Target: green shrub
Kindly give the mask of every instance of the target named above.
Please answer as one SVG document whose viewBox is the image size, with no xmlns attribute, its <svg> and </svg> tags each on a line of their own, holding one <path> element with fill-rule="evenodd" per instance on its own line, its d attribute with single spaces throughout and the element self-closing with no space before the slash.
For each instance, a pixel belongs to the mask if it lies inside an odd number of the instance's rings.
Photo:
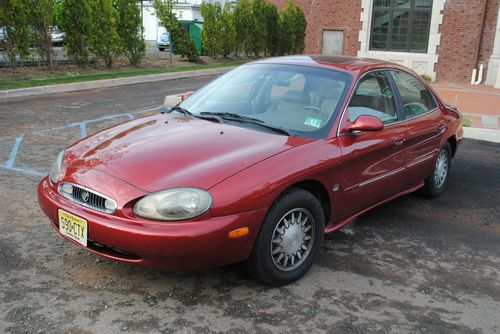
<svg viewBox="0 0 500 334">
<path fill-rule="evenodd" d="M 85 0 L 90 2 L 93 14 L 92 17 L 92 32 L 89 37 L 90 49 L 98 59 L 102 59 L 108 68 L 111 68 L 114 62 L 115 57 L 121 53 L 122 49 L 121 39 L 117 31 L 118 12 L 113 6 L 112 0 Z"/>
<path fill-rule="evenodd" d="M 279 37 L 278 14 L 277 7 L 272 4 L 266 3 L 264 9 L 264 16 L 266 28 L 267 36 L 266 34 L 265 48 L 265 52 L 273 56 L 277 54 L 279 50 Z"/>
<path fill-rule="evenodd" d="M 262 0 L 253 0 L 252 7 L 252 18 L 253 20 L 251 32 L 248 34 L 247 43 L 249 43 L 246 49 L 252 50 L 255 56 L 259 56 L 260 52 L 264 50 L 266 46 L 266 42 L 268 34 L 267 29 L 266 21 L 265 12 L 266 3 Z"/>
<path fill-rule="evenodd" d="M 140 64 L 141 60 L 144 58 L 146 49 L 143 34 L 142 20 L 141 17 L 140 8 L 137 4 L 137 0 L 116 0 L 116 6 L 119 14 L 118 17 L 118 33 L 120 37 L 123 51 L 130 63 L 135 66 Z"/>
<path fill-rule="evenodd" d="M 177 19 L 173 11 L 173 4 L 172 0 L 167 0 L 163 1 L 159 0 L 153 0 L 153 5 L 158 17 L 166 29 L 170 33 L 171 43 L 172 43 L 171 48 L 175 47 L 178 54 L 186 58 L 190 61 L 199 61 L 199 55 L 193 42 L 188 35 L 188 34 L 182 27 L 181 23 Z"/>
<path fill-rule="evenodd" d="M 2 43 L 2 46 L 5 50 L 5 58 L 14 72 L 18 68 L 18 57 L 21 59 L 29 55 L 30 34 L 29 31 L 29 7 L 25 0 L 2 0 L 0 3 L 0 26 L 5 26 L 6 38 Z"/>
<path fill-rule="evenodd" d="M 41 58 L 46 63 L 48 70 L 53 71 L 54 53 L 52 46 L 51 27 L 54 17 L 54 0 L 29 0 L 30 14 L 30 22 L 33 29 L 35 45 Z"/>
<path fill-rule="evenodd" d="M 422 74 L 421 77 L 422 79 L 428 83 L 432 83 L 433 81 L 431 77 L 432 76 L 430 76 L 426 74 Z"/>
<path fill-rule="evenodd" d="M 233 12 L 234 16 L 234 24 L 236 35 L 236 43 L 235 41 L 236 55 L 240 51 L 244 50 L 247 56 L 252 49 L 250 41 L 253 27 L 253 23 L 252 4 L 251 0 L 239 0 Z"/>
<path fill-rule="evenodd" d="M 201 34 L 203 46 L 207 54 L 214 58 L 219 54 L 222 53 L 223 43 L 222 23 L 221 21 L 222 9 L 220 3 L 213 3 L 203 2 L 201 6 L 201 14 L 204 20 L 203 27 Z"/>
<path fill-rule="evenodd" d="M 472 121 L 470 116 L 463 116 L 462 119 L 462 126 L 465 127 L 471 127 L 472 125 Z"/>
<path fill-rule="evenodd" d="M 287 4 L 283 8 L 279 13 L 278 25 L 279 29 L 279 54 L 288 54 L 299 53 L 303 51 L 304 47 L 305 32 L 307 23 L 301 8 L 294 4 L 292 0 L 288 0 Z"/>
<path fill-rule="evenodd" d="M 91 38 L 93 31 L 93 17 L 91 1 L 71 0 L 62 0 L 60 17 L 61 27 L 65 33 L 65 46 L 68 57 L 80 66 L 84 66 L 89 63 L 90 52 L 89 47 Z"/>
<path fill-rule="evenodd" d="M 228 57 L 234 50 L 235 46 L 236 33 L 234 25 L 234 16 L 231 11 L 231 3 L 226 3 L 220 17 L 221 24 L 220 24 L 222 32 L 221 36 L 222 42 L 221 41 L 222 47 L 221 51 L 224 57 Z"/>
</svg>

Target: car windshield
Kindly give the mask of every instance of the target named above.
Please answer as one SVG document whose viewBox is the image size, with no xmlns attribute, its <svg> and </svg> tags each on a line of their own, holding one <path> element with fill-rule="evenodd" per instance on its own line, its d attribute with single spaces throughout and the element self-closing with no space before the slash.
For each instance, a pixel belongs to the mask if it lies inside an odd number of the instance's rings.
<svg viewBox="0 0 500 334">
<path fill-rule="evenodd" d="M 351 79 L 350 75 L 334 70 L 305 66 L 278 64 L 251 64 L 241 66 L 217 79 L 201 89 L 180 104 L 179 106 L 195 115 L 206 115 L 215 114 L 221 117 L 225 117 L 241 126 L 250 126 L 257 129 L 264 128 L 256 126 L 255 122 L 246 122 L 230 115 L 234 114 L 255 120 L 267 126 L 285 130 L 293 135 L 314 138 L 320 138 L 327 135 L 345 95 Z"/>
</svg>

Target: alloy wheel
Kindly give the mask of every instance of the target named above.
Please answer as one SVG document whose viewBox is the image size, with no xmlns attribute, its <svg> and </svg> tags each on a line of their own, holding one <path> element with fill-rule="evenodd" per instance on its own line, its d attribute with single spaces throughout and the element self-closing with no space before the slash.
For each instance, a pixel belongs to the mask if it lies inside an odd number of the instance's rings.
<svg viewBox="0 0 500 334">
<path fill-rule="evenodd" d="M 296 269 L 306 260 L 310 253 L 315 239 L 314 219 L 310 212 L 303 208 L 296 208 L 287 212 L 279 221 L 274 230 L 271 241 L 270 250 L 273 263 L 278 270 L 285 271 L 292 271 Z"/>
</svg>

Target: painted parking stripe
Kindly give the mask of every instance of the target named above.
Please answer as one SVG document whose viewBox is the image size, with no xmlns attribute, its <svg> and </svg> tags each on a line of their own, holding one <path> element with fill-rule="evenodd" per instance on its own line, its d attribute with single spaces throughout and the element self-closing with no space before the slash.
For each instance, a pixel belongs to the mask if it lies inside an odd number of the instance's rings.
<svg viewBox="0 0 500 334">
<path fill-rule="evenodd" d="M 79 123 L 81 137 L 83 138 L 87 137 L 87 132 L 85 123 L 81 122 L 83 123 Z"/>
<path fill-rule="evenodd" d="M 23 134 L 15 139 L 14 145 L 11 151 L 8 159 L 5 166 L 7 167 L 5 168 L 12 168 L 14 167 L 14 163 L 20 146 L 25 134 Z"/>
<path fill-rule="evenodd" d="M 0 168 L 12 171 L 15 171 L 30 175 L 39 177 L 47 175 L 49 173 L 45 173 L 38 171 L 26 168 L 16 167 L 6 168 L 8 167 L 2 166 L 0 164 Z"/>
<path fill-rule="evenodd" d="M 20 146 L 25 136 L 29 134 L 41 134 L 57 130 L 75 127 L 79 128 L 81 137 L 87 137 L 88 134 L 86 126 L 89 122 L 90 123 L 122 117 L 126 117 L 130 119 L 133 119 L 135 115 L 143 113 L 156 111 L 162 109 L 163 105 L 154 107 L 150 107 L 146 109 L 139 110 L 126 114 L 118 114 L 105 116 L 94 119 L 84 121 L 74 122 L 63 126 L 35 131 L 25 133 L 15 138 L 13 147 L 12 148 L 8 160 L 4 163 L 0 163 L 0 168 L 19 172 L 33 176 L 41 177 L 47 174 L 47 173 L 27 168 L 15 166 L 15 161 L 20 148 Z"/>
</svg>

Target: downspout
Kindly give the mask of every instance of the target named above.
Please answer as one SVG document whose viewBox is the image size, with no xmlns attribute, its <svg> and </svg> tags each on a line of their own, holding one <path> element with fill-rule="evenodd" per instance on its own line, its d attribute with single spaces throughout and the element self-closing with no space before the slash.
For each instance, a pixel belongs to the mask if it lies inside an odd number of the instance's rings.
<svg viewBox="0 0 500 334">
<path fill-rule="evenodd" d="M 475 67 L 472 72 L 472 76 L 470 84 L 474 85 L 476 81 L 476 78 L 477 70 Z"/>
<path fill-rule="evenodd" d="M 483 73 L 484 65 L 481 63 L 479 67 L 479 72 L 477 80 L 477 81 L 473 84 L 478 85 L 482 82 L 483 77 Z"/>
<path fill-rule="evenodd" d="M 474 69 L 478 64 L 479 57 L 481 42 L 482 42 L 486 12 L 487 2 L 489 0 L 484 0 L 483 4 L 482 13 L 481 23 L 480 25 L 479 36 L 475 54 L 474 65 Z M 477 81 L 473 82 L 475 79 L 475 74 L 473 71 L 473 77 L 470 82 L 476 85 L 477 85 L 481 83 L 483 78 L 482 79 L 483 73 L 483 64 L 480 64 L 479 73 L 477 80 Z"/>
</svg>

